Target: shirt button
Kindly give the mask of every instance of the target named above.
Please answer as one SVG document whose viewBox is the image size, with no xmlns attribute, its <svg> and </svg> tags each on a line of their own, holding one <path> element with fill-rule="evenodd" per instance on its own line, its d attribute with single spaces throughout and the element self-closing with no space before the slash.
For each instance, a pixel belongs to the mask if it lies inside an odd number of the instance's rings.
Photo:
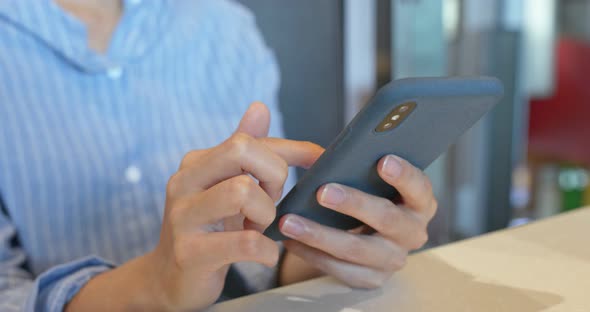
<svg viewBox="0 0 590 312">
<path fill-rule="evenodd" d="M 139 182 L 141 180 L 142 174 L 141 170 L 136 166 L 132 165 L 125 170 L 125 177 L 127 181 L 134 184 Z"/>
<path fill-rule="evenodd" d="M 121 77 L 123 73 L 123 69 L 120 67 L 113 67 L 107 70 L 107 76 L 110 78 L 115 80 L 120 78 Z"/>
</svg>

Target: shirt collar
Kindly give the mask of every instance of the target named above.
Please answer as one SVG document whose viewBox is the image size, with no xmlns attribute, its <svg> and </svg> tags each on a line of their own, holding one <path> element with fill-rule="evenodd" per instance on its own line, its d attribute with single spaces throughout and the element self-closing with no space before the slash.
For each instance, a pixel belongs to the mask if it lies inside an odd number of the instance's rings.
<svg viewBox="0 0 590 312">
<path fill-rule="evenodd" d="M 158 42 L 165 31 L 166 25 L 169 20 L 169 10 L 166 10 L 166 0 L 124 0 L 124 12 L 114 33 L 108 51 L 104 54 L 99 54 L 89 49 L 86 26 L 74 17 L 67 13 L 51 0 L 0 0 L 0 22 L 3 18 L 8 22 L 37 39 L 60 55 L 68 62 L 82 70 L 89 72 L 103 72 L 109 68 L 122 65 L 145 54 L 150 48 Z"/>
</svg>

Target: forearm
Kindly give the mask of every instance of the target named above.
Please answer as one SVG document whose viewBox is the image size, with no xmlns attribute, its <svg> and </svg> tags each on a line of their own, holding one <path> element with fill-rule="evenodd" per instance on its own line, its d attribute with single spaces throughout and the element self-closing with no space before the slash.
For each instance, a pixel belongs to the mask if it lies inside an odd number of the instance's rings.
<svg viewBox="0 0 590 312">
<path fill-rule="evenodd" d="M 304 281 L 324 275 L 321 271 L 313 267 L 303 260 L 292 253 L 286 251 L 281 266 L 279 270 L 279 285 L 282 286 Z"/>
<path fill-rule="evenodd" d="M 148 259 L 152 254 L 146 254 L 146 255 L 136 258 L 114 269 L 98 275 L 91 279 L 65 307 L 65 311 L 69 312 L 82 311 L 150 311 L 161 310 L 161 307 L 157 304 L 156 291 L 152 290 L 154 285 Z"/>
</svg>

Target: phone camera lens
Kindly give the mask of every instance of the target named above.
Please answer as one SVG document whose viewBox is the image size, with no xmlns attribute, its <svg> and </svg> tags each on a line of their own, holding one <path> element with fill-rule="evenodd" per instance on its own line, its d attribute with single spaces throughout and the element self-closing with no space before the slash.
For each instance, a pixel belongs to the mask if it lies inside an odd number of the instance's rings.
<svg viewBox="0 0 590 312">
<path fill-rule="evenodd" d="M 400 119 L 400 115 L 395 115 L 391 117 L 392 122 L 393 121 L 396 121 Z"/>
<path fill-rule="evenodd" d="M 406 112 L 408 110 L 408 106 L 406 105 L 404 105 L 400 107 L 399 110 L 400 113 Z"/>
<path fill-rule="evenodd" d="M 392 127 L 394 125 L 391 123 L 387 123 L 383 125 L 384 130 L 385 129 L 388 129 Z"/>
</svg>

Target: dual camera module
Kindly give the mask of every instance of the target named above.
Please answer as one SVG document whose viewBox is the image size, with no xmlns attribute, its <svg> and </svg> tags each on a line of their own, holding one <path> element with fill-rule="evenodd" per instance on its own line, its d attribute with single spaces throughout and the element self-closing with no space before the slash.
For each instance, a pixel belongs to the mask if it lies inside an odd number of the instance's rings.
<svg viewBox="0 0 590 312">
<path fill-rule="evenodd" d="M 400 125 L 402 121 L 406 119 L 412 112 L 416 107 L 416 102 L 408 102 L 394 108 L 381 122 L 375 129 L 375 132 L 379 133 L 382 132 L 389 131 L 395 128 Z"/>
</svg>

